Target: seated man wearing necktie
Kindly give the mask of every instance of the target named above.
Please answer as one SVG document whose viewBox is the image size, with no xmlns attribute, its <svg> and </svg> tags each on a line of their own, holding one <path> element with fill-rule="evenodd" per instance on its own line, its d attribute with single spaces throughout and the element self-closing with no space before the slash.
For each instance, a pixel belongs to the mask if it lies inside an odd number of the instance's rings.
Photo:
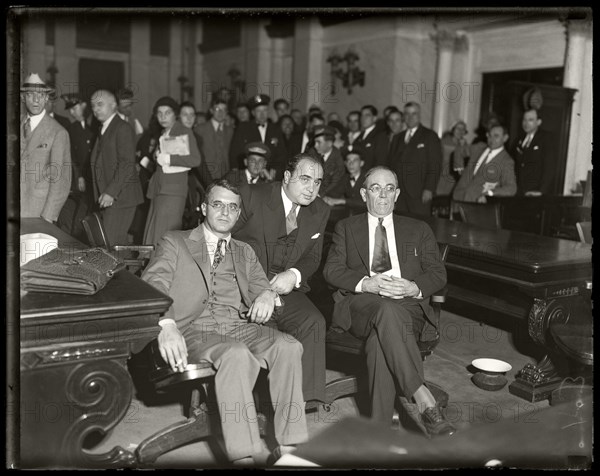
<svg viewBox="0 0 600 476">
<path fill-rule="evenodd" d="M 456 429 L 446 419 L 431 392 L 425 384 L 422 359 L 416 340 L 434 338 L 433 310 L 428 298 L 446 284 L 446 270 L 440 258 L 435 236 L 427 224 L 418 220 L 393 214 L 394 205 L 400 193 L 396 174 L 386 167 L 378 166 L 367 172 L 360 194 L 367 206 L 367 213 L 349 217 L 337 223 L 332 244 L 324 269 L 324 276 L 327 282 L 338 289 L 334 295 L 335 304 L 332 322 L 333 327 L 348 331 L 356 337 L 364 340 L 372 405 L 371 418 L 389 426 L 392 420 L 396 395 L 400 393 L 417 404 L 422 423 L 430 436 L 451 435 Z"/>
<path fill-rule="evenodd" d="M 237 464 L 252 464 L 263 451 L 252 391 L 261 368 L 267 369 L 270 394 L 274 408 L 274 429 L 279 453 L 290 452 L 291 446 L 306 441 L 307 431 L 302 392 L 301 344 L 292 337 L 268 325 L 279 298 L 267 279 L 258 259 L 249 245 L 231 237 L 231 231 L 240 215 L 241 201 L 238 189 L 225 180 L 215 180 L 207 188 L 205 201 L 201 206 L 205 221 L 193 230 L 167 232 L 159 242 L 154 256 L 142 275 L 143 279 L 173 299 L 173 304 L 158 323 L 162 328 L 158 336 L 159 353 L 174 371 L 184 371 L 188 363 L 210 361 L 216 370 L 215 388 L 225 446 L 230 459 Z"/>
<path fill-rule="evenodd" d="M 505 127 L 501 125 L 496 125 L 491 127 L 487 134 L 487 146 L 483 143 L 478 143 L 471 146 L 470 155 L 471 159 L 455 187 L 452 196 L 453 200 L 469 202 L 486 203 L 486 196 L 514 196 L 517 190 L 516 179 L 514 169 L 514 162 L 503 146 L 509 138 Z"/>
<path fill-rule="evenodd" d="M 245 169 L 233 169 L 229 171 L 225 178 L 231 183 L 238 187 L 260 183 L 264 183 L 272 181 L 266 168 L 267 162 L 271 156 L 270 148 L 261 142 L 252 142 L 245 145 L 246 156 L 244 160 Z"/>
</svg>

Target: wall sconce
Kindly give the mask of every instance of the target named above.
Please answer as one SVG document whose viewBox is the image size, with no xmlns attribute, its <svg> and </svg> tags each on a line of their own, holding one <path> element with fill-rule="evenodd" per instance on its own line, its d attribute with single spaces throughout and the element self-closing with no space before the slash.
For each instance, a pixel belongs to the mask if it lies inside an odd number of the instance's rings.
<svg viewBox="0 0 600 476">
<path fill-rule="evenodd" d="M 363 87 L 365 83 L 365 72 L 360 69 L 356 64 L 359 59 L 358 54 L 350 47 L 343 57 L 334 50 L 327 59 L 327 61 L 331 66 L 331 94 L 336 95 L 336 80 L 339 79 L 342 81 L 342 86 L 347 90 L 348 94 L 352 94 L 352 88 L 357 85 Z"/>
<path fill-rule="evenodd" d="M 243 96 L 246 91 L 246 82 L 241 77 L 241 73 L 238 68 L 233 64 L 227 73 L 228 77 L 229 76 L 231 84 L 231 89 L 236 92 L 239 91 L 239 96 Z"/>
<path fill-rule="evenodd" d="M 192 100 L 194 92 L 194 88 L 189 82 L 188 78 L 182 74 L 182 75 L 177 78 L 177 80 L 180 84 L 180 102 L 183 102 L 187 100 Z"/>
</svg>

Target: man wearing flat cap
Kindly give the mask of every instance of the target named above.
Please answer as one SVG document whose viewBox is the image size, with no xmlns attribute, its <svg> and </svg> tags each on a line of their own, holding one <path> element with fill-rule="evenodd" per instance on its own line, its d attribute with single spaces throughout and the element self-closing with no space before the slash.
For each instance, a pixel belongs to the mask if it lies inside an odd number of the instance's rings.
<svg viewBox="0 0 600 476">
<path fill-rule="evenodd" d="M 271 158 L 267 167 L 270 170 L 271 178 L 282 178 L 286 159 L 283 137 L 279 127 L 268 121 L 268 115 L 270 99 L 268 95 L 259 94 L 255 96 L 252 96 L 248 102 L 248 107 L 251 112 L 252 120 L 246 123 L 240 123 L 235 130 L 231 143 L 229 156 L 231 168 L 243 168 L 243 161 L 245 157 L 245 145 L 252 142 L 260 142 L 267 145 L 271 151 Z"/>
<path fill-rule="evenodd" d="M 68 197 L 71 184 L 71 158 L 69 137 L 67 131 L 46 113 L 45 106 L 49 99 L 49 93 L 54 91 L 44 83 L 38 74 L 31 73 L 25 80 L 20 90 L 22 100 L 25 105 L 26 115 L 21 119 L 20 128 L 21 147 L 20 162 L 20 209 L 21 217 L 40 217 L 50 222 L 56 221 L 62 208 Z"/>
<path fill-rule="evenodd" d="M 252 142 L 245 146 L 246 157 L 244 161 L 245 168 L 241 170 L 237 169 L 230 170 L 226 177 L 228 181 L 235 184 L 238 187 L 260 183 L 264 183 L 272 181 L 265 176 L 266 169 L 266 165 L 271 156 L 269 147 L 261 142 Z"/>
<path fill-rule="evenodd" d="M 67 130 L 70 137 L 72 166 L 72 180 L 70 196 L 62 210 L 59 219 L 59 226 L 64 229 L 72 236 L 81 236 L 83 232 L 80 220 L 87 215 L 89 208 L 93 202 L 93 196 L 90 159 L 96 136 L 86 120 L 87 103 L 77 93 L 72 93 L 61 96 L 65 104 L 65 108 L 73 119 Z"/>
<path fill-rule="evenodd" d="M 324 162 L 324 173 L 319 195 L 322 197 L 328 196 L 332 191 L 336 189 L 344 174 L 345 170 L 341 154 L 338 148 L 333 145 L 335 138 L 335 131 L 333 127 L 326 125 L 322 125 L 316 127 L 313 131 L 313 135 L 314 147 L 308 152 L 312 154 L 317 154 L 321 156 Z"/>
</svg>

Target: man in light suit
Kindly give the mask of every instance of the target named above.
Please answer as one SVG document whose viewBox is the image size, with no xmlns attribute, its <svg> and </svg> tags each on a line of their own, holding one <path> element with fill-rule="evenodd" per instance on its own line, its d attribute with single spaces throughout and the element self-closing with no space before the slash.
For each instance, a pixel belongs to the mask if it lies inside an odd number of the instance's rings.
<svg viewBox="0 0 600 476">
<path fill-rule="evenodd" d="M 119 117 L 117 113 L 117 102 L 114 94 L 105 90 L 98 90 L 92 95 L 91 102 L 93 113 L 96 118 L 102 124 L 91 155 L 91 163 L 94 197 L 101 209 L 103 222 L 110 244 L 128 244 L 128 230 L 133 218 L 137 205 L 143 202 L 142 190 L 135 164 L 135 138 L 133 128 Z"/>
<path fill-rule="evenodd" d="M 279 179 L 282 177 L 286 162 L 284 142 L 280 127 L 273 123 L 268 121 L 270 97 L 261 93 L 249 99 L 248 106 L 254 119 L 247 122 L 240 123 L 236 128 L 231 143 L 229 155 L 230 161 L 230 168 L 243 168 L 243 160 L 245 156 L 244 149 L 245 145 L 251 142 L 261 142 L 269 146 L 271 153 L 270 163 L 266 166 L 268 167 L 271 179 Z"/>
<path fill-rule="evenodd" d="M 334 295 L 335 304 L 332 327 L 347 331 L 358 338 L 364 340 L 372 405 L 371 418 L 387 425 L 391 424 L 396 396 L 399 392 L 409 399 L 413 398 L 418 407 L 422 423 L 430 436 L 454 434 L 455 429 L 445 418 L 432 393 L 425 385 L 422 360 L 416 340 L 433 340 L 436 336 L 429 296 L 443 287 L 446 282 L 446 270 L 440 259 L 437 243 L 432 231 L 426 223 L 410 218 L 393 215 L 394 203 L 400 194 L 396 174 L 386 167 L 376 167 L 367 172 L 361 194 L 369 212 L 347 218 L 337 223 L 332 244 L 324 269 L 324 276 L 327 282 L 338 289 Z"/>
<path fill-rule="evenodd" d="M 281 452 L 289 451 L 291 446 L 306 441 L 307 432 L 300 378 L 302 346 L 293 338 L 276 330 L 272 324 L 272 317 L 279 298 L 272 290 L 263 270 L 250 246 L 231 237 L 231 231 L 240 214 L 240 192 L 226 180 L 216 180 L 208 186 L 205 202 L 201 206 L 205 222 L 191 231 L 170 231 L 159 241 L 156 252 L 142 275 L 143 279 L 173 299 L 173 304 L 158 322 L 161 328 L 158 338 L 159 352 L 174 371 L 184 371 L 188 363 L 197 363 L 203 360 L 211 362 L 216 370 L 215 390 L 227 454 L 234 463 L 254 464 L 262 449 L 252 391 L 261 368 L 268 369 L 270 394 L 274 407 L 274 430 Z"/>
<path fill-rule="evenodd" d="M 225 120 L 227 116 L 227 103 L 225 99 L 216 97 L 210 109 L 211 116 L 210 120 L 194 128 L 194 132 L 196 132 L 201 139 L 199 144 L 201 156 L 207 167 L 212 179 L 222 178 L 226 175 L 230 168 L 229 163 L 229 150 L 234 132 L 232 127 L 226 124 Z"/>
<path fill-rule="evenodd" d="M 408 213 L 427 216 L 431 216 L 431 202 L 438 183 L 441 172 L 442 158 L 442 148 L 440 139 L 434 131 L 423 126 L 420 122 L 420 105 L 414 102 L 408 102 L 404 108 L 404 118 L 407 128 L 393 139 L 388 158 L 388 166 L 396 172 L 402 192 L 396 204 L 396 212 L 401 213 Z"/>
<path fill-rule="evenodd" d="M 540 129 L 542 119 L 539 110 L 531 109 L 524 112 L 522 122 L 524 134 L 518 142 L 513 154 L 516 164 L 516 172 L 519 195 L 534 196 L 546 195 L 554 193 L 554 172 L 556 168 L 556 146 L 550 133 Z"/>
<path fill-rule="evenodd" d="M 460 178 L 453 192 L 453 199 L 459 201 L 486 203 L 486 196 L 515 196 L 517 189 L 513 160 L 503 146 L 508 139 L 508 135 L 503 125 L 495 125 L 487 132 L 488 144 L 478 143 L 471 146 L 470 161 Z"/>
<path fill-rule="evenodd" d="M 49 93 L 53 90 L 45 84 L 37 74 L 29 74 L 20 90 L 27 113 L 21 120 L 20 189 L 20 217 L 42 217 L 45 221 L 53 222 L 57 220 L 61 210 L 68 197 L 72 179 L 70 144 L 68 132 L 46 113 L 45 106 L 49 99 Z"/>
<path fill-rule="evenodd" d="M 234 237 L 251 245 L 275 291 L 284 296 L 285 306 L 281 315 L 276 318 L 278 329 L 292 335 L 302 343 L 304 350 L 302 358 L 303 370 L 303 391 L 305 400 L 325 400 L 325 319 L 306 294 L 310 289 L 308 281 L 320 265 L 325 229 L 331 209 L 317 196 L 323 177 L 323 167 L 321 158 L 299 153 L 290 160 L 284 174 L 283 182 L 256 185 L 240 189 L 242 196 L 242 214 L 233 231 Z"/>
</svg>

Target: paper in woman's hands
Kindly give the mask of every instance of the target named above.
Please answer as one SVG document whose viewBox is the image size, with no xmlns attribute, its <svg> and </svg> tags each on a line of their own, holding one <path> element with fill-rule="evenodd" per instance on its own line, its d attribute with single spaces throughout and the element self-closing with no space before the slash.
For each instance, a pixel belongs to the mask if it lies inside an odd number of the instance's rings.
<svg viewBox="0 0 600 476">
<path fill-rule="evenodd" d="M 160 137 L 160 150 L 162 154 L 177 155 L 185 156 L 190 155 L 189 139 L 188 135 L 184 134 L 179 136 L 164 136 Z"/>
<path fill-rule="evenodd" d="M 160 137 L 160 152 L 159 156 L 174 155 L 178 155 L 183 156 L 190 155 L 189 142 L 188 135 L 181 135 L 179 136 L 164 136 Z M 166 163 L 162 164 L 159 160 L 163 173 L 167 174 L 180 173 L 190 171 L 189 167 L 171 165 Z"/>
</svg>

